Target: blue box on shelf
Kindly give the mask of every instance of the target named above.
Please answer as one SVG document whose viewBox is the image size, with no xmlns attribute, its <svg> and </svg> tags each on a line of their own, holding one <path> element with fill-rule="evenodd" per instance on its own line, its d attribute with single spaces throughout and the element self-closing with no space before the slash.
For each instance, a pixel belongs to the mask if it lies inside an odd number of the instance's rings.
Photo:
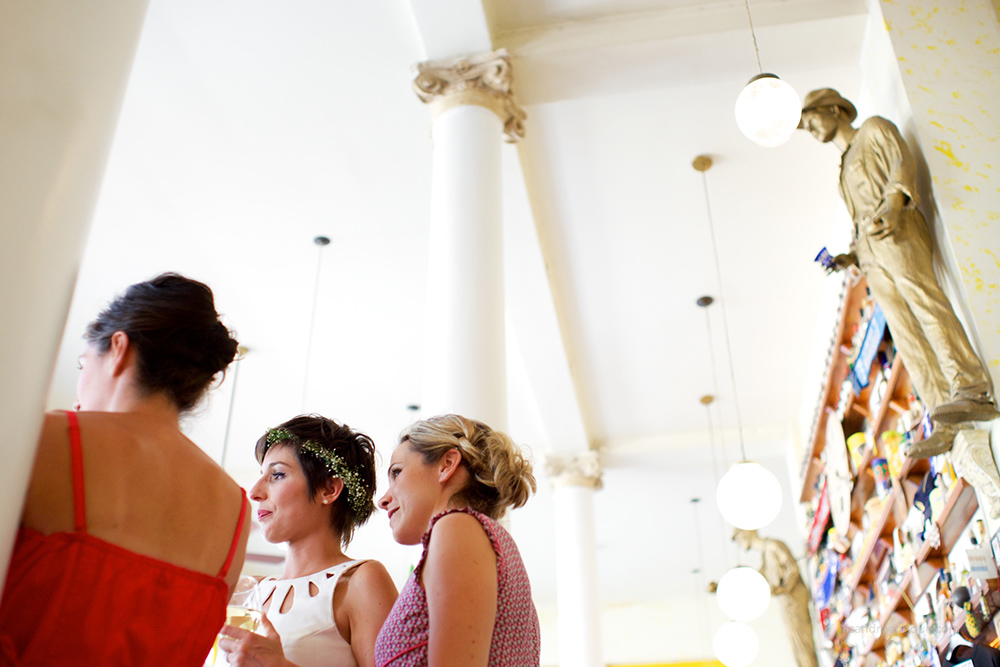
<svg viewBox="0 0 1000 667">
<path fill-rule="evenodd" d="M 877 354 L 886 330 L 886 321 L 880 306 L 876 303 L 869 321 L 856 359 L 852 367 L 849 376 L 856 395 L 868 386 L 871 368 Z"/>
</svg>

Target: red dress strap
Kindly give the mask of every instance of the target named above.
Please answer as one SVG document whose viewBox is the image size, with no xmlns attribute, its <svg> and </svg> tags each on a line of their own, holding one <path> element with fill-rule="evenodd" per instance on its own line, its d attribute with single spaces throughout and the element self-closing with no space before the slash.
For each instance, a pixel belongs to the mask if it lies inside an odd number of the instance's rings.
<svg viewBox="0 0 1000 667">
<path fill-rule="evenodd" d="M 70 448 L 72 475 L 72 482 L 74 501 L 74 531 L 86 533 L 86 516 L 82 448 L 77 412 L 71 411 L 66 411 L 69 427 Z"/>
<path fill-rule="evenodd" d="M 242 499 L 239 517 L 232 543 L 226 560 L 217 576 L 224 579 L 227 575 L 238 547 L 245 519 L 248 502 L 245 490 L 241 488 Z"/>
</svg>

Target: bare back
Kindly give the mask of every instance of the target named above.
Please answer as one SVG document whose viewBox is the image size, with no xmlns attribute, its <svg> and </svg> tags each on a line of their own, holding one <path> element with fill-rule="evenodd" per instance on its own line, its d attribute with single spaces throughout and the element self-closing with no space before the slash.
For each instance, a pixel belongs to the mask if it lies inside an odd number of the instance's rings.
<svg viewBox="0 0 1000 667">
<path fill-rule="evenodd" d="M 229 553 L 242 507 L 242 492 L 232 479 L 211 459 L 173 425 L 130 413 L 78 412 L 82 444 L 87 530 L 91 535 L 131 551 L 212 576 L 217 576 Z M 73 531 L 73 501 L 68 423 L 65 413 L 46 414 L 21 523 L 44 534 Z M 239 574 L 244 557 L 250 522 L 248 509 L 227 583 L 231 589 Z"/>
</svg>

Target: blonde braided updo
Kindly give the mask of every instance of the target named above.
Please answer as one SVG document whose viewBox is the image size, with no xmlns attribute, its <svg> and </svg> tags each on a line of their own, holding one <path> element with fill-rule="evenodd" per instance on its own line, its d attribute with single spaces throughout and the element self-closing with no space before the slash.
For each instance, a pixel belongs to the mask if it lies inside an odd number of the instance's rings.
<svg viewBox="0 0 1000 667">
<path fill-rule="evenodd" d="M 500 519 L 509 507 L 517 508 L 523 506 L 536 489 L 536 483 L 531 464 L 511 438 L 504 433 L 492 429 L 484 423 L 453 414 L 445 414 L 415 422 L 400 434 L 400 444 L 408 441 L 415 452 L 420 453 L 426 464 L 436 463 L 448 450 L 455 449 L 461 454 L 462 461 L 469 473 L 469 484 L 459 494 L 469 507 L 496 520 Z"/>
</svg>

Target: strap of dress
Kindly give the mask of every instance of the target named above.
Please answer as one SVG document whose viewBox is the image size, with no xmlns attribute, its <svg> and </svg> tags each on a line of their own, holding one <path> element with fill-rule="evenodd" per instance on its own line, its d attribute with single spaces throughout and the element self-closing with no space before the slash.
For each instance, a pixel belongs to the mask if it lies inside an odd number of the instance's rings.
<svg viewBox="0 0 1000 667">
<path fill-rule="evenodd" d="M 239 544 L 245 519 L 248 502 L 245 490 L 241 488 L 241 493 L 242 499 L 238 522 L 236 528 L 228 555 L 217 577 L 226 578 Z"/>
<path fill-rule="evenodd" d="M 86 523 L 85 492 L 83 468 L 82 447 L 77 413 L 73 411 L 66 411 L 69 427 L 73 495 L 74 499 L 74 531 L 86 533 Z"/>
</svg>

